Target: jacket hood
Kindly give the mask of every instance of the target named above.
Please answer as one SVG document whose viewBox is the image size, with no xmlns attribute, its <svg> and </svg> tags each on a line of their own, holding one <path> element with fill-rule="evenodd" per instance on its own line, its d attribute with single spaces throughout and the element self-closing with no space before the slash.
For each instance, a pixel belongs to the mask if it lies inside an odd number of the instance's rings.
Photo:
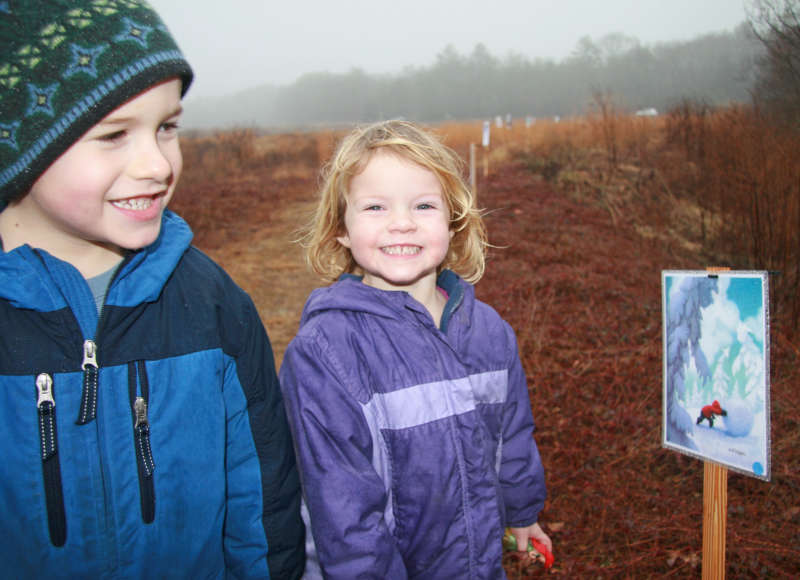
<svg viewBox="0 0 800 580">
<path fill-rule="evenodd" d="M 404 291 L 388 291 L 372 287 L 362 283 L 362 277 L 344 273 L 338 281 L 330 286 L 316 289 L 310 294 L 303 311 L 300 324 L 302 326 L 312 318 L 328 310 L 359 312 L 392 319 L 404 317 L 410 312 L 420 316 L 430 318 L 426 308 Z M 442 331 L 446 331 L 447 325 L 453 313 L 463 305 L 468 306 L 474 302 L 474 288 L 465 282 L 456 274 L 449 270 L 442 270 L 437 279 L 437 285 L 447 293 L 448 299 L 442 318 L 441 327 Z"/>
<path fill-rule="evenodd" d="M 79 272 L 71 265 L 42 250 L 23 245 L 9 252 L 0 251 L 0 299 L 9 300 L 15 307 L 41 311 L 49 311 L 67 306 L 66 294 L 71 294 L 71 290 L 85 285 Z M 190 227 L 176 214 L 168 210 L 163 213 L 160 234 L 153 244 L 130 254 L 124 261 L 108 294 L 107 303 L 124 306 L 155 300 L 180 259 L 190 244 L 193 236 Z M 141 269 L 136 276 L 131 276 L 132 271 Z"/>
</svg>

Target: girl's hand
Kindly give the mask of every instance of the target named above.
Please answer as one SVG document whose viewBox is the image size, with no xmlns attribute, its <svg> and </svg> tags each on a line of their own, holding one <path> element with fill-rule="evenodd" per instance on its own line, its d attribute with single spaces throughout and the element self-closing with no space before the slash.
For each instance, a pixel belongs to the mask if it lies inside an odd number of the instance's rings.
<svg viewBox="0 0 800 580">
<path fill-rule="evenodd" d="M 522 528 L 508 528 L 516 541 L 516 549 L 520 552 L 528 552 L 529 542 L 533 544 L 536 551 L 541 553 L 544 558 L 545 567 L 548 568 L 552 565 L 554 559 L 552 553 L 552 542 L 548 535 L 543 531 L 538 523 Z"/>
</svg>

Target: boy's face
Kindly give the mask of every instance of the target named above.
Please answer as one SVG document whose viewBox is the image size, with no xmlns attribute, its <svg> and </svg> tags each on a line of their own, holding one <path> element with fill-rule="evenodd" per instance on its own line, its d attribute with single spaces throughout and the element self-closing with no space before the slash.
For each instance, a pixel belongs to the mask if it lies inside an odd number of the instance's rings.
<svg viewBox="0 0 800 580">
<path fill-rule="evenodd" d="M 371 158 L 363 171 L 352 178 L 344 218 L 346 233 L 336 239 L 344 246 L 350 249 L 354 259 L 364 271 L 363 283 L 386 290 L 407 290 L 415 297 L 418 290 L 434 289 L 439 267 L 446 257 L 452 235 L 449 226 L 449 210 L 442 193 L 441 186 L 434 172 L 391 153 L 377 151 Z"/>
<path fill-rule="evenodd" d="M 39 178 L 19 205 L 28 219 L 24 223 L 30 244 L 38 247 L 63 249 L 61 258 L 69 260 L 69 251 L 79 251 L 88 244 L 100 245 L 119 253 L 126 249 L 137 249 L 152 243 L 159 234 L 162 214 L 172 196 L 182 168 L 177 126 L 181 111 L 181 81 L 174 79 L 154 86 L 118 108 L 93 127 L 52 164 Z"/>
</svg>

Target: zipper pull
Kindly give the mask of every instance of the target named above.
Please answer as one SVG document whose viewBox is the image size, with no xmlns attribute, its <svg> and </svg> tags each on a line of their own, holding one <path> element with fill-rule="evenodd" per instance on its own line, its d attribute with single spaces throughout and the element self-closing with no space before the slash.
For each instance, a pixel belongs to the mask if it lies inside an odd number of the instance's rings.
<svg viewBox="0 0 800 580">
<path fill-rule="evenodd" d="M 99 374 L 97 359 L 97 345 L 92 339 L 86 339 L 83 344 L 83 361 L 81 367 L 83 370 L 83 388 L 78 420 L 75 422 L 79 425 L 87 424 L 96 418 L 98 382 Z"/>
<path fill-rule="evenodd" d="M 37 408 L 41 408 L 43 404 L 49 402 L 54 407 L 55 403 L 52 391 L 53 380 L 48 373 L 40 373 L 36 379 L 36 385 L 38 393 Z"/>
<path fill-rule="evenodd" d="M 86 339 L 83 344 L 83 351 L 84 355 L 83 360 L 81 367 L 84 371 L 87 369 L 87 366 L 92 366 L 98 369 L 97 359 L 96 361 L 97 348 L 96 343 L 90 339 Z"/>
<path fill-rule="evenodd" d="M 38 422 L 40 439 L 40 451 L 42 463 L 43 486 L 51 544 L 58 547 L 65 545 L 67 531 L 60 465 L 58 453 L 58 440 L 57 436 L 55 404 L 53 392 L 53 378 L 47 373 L 40 373 L 36 378 L 35 382 L 37 393 Z"/>
<path fill-rule="evenodd" d="M 135 423 L 134 427 L 137 428 L 141 426 L 149 426 L 147 415 L 147 403 L 143 397 L 137 397 L 134 403 L 135 419 Z"/>
<path fill-rule="evenodd" d="M 57 453 L 57 445 L 55 415 L 55 403 L 53 393 L 53 378 L 47 373 L 40 373 L 36 378 L 37 400 L 37 404 L 39 423 L 39 427 L 41 442 L 41 452 L 42 460 L 45 461 Z"/>
<path fill-rule="evenodd" d="M 136 445 L 138 453 L 137 462 L 139 466 L 141 476 L 148 479 L 152 477 L 155 467 L 150 445 L 149 428 L 149 424 L 147 416 L 147 402 L 143 397 L 137 396 L 134 402 L 134 407 L 135 421 L 134 430 Z"/>
</svg>

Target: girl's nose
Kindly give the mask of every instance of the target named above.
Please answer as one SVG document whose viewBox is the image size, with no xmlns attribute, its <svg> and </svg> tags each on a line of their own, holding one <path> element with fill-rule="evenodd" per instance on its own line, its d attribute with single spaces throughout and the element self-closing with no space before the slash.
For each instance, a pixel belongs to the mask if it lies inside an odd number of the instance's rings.
<svg viewBox="0 0 800 580">
<path fill-rule="evenodd" d="M 404 210 L 396 210 L 391 213 L 389 227 L 390 231 L 400 231 L 398 232 L 412 231 L 417 227 L 412 217 L 408 211 Z"/>
</svg>

